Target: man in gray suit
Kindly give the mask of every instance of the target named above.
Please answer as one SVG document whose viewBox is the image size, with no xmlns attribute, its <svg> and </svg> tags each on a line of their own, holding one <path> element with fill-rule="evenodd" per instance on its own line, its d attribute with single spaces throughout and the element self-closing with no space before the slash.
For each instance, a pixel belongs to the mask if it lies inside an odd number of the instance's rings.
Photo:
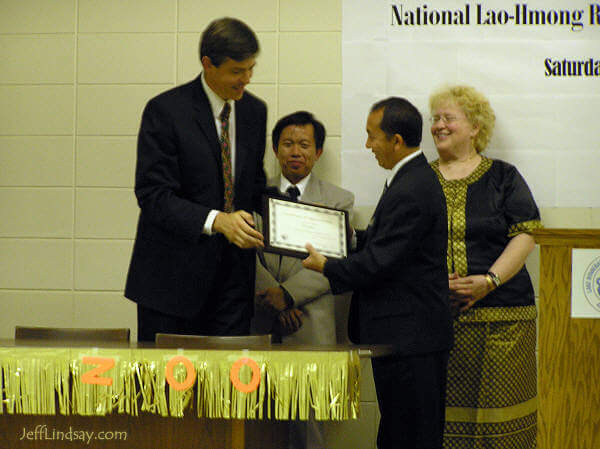
<svg viewBox="0 0 600 449">
<path fill-rule="evenodd" d="M 283 343 L 324 344 L 336 344 L 335 313 L 335 301 L 327 279 L 320 274 L 302 267 L 301 259 L 269 253 L 261 253 L 257 255 L 256 294 L 256 330 L 264 332 L 268 331 L 281 334 Z M 300 111 L 284 117 L 277 122 L 272 134 L 273 149 L 281 168 L 281 175 L 268 180 L 268 185 L 276 188 L 293 199 L 346 210 L 351 214 L 355 196 L 350 192 L 318 178 L 311 172 L 314 165 L 322 154 L 325 135 L 325 127 L 308 112 Z"/>
<path fill-rule="evenodd" d="M 301 259 L 259 251 L 257 256 L 254 330 L 259 333 L 272 332 L 281 336 L 283 344 L 296 343 L 316 345 L 336 344 L 335 299 L 327 279 L 319 273 L 303 268 Z M 267 184 L 295 200 L 346 210 L 351 214 L 355 196 L 350 192 L 320 179 L 310 172 L 322 154 L 325 135 L 325 127 L 308 112 L 300 111 L 284 117 L 277 122 L 272 134 L 273 149 L 281 168 L 281 175 L 268 180 Z M 325 448 L 320 424 L 310 419 L 307 426 L 304 422 L 292 422 L 290 428 L 290 448 Z"/>
</svg>

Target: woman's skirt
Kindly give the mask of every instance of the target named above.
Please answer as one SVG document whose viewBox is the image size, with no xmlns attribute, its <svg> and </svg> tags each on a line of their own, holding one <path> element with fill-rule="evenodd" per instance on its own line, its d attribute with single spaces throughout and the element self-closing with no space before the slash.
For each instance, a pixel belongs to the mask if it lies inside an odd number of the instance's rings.
<svg viewBox="0 0 600 449">
<path fill-rule="evenodd" d="M 536 306 L 498 308 L 475 308 L 462 313 L 454 324 L 455 342 L 449 358 L 446 406 L 446 421 L 444 435 L 444 449 L 532 449 L 536 447 L 537 417 Z"/>
</svg>

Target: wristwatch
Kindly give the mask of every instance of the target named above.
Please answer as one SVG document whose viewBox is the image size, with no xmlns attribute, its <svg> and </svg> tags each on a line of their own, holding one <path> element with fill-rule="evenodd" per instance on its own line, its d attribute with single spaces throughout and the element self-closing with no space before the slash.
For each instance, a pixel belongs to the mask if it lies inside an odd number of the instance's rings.
<svg viewBox="0 0 600 449">
<path fill-rule="evenodd" d="M 286 310 L 288 310 L 294 307 L 294 301 L 290 293 L 281 285 L 279 287 L 282 289 L 284 297 L 284 299 L 286 303 Z"/>
</svg>

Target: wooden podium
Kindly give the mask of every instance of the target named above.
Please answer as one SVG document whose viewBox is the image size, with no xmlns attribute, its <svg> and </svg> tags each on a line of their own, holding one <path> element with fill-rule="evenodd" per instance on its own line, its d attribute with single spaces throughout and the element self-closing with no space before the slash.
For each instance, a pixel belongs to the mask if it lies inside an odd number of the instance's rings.
<svg viewBox="0 0 600 449">
<path fill-rule="evenodd" d="M 538 424 L 538 449 L 585 449 L 600 448 L 600 319 L 571 319 L 571 273 L 573 248 L 600 248 L 600 229 L 587 230 L 563 229 L 543 229 L 532 232 L 541 250 L 540 272 L 538 358 L 539 385 Z"/>
</svg>

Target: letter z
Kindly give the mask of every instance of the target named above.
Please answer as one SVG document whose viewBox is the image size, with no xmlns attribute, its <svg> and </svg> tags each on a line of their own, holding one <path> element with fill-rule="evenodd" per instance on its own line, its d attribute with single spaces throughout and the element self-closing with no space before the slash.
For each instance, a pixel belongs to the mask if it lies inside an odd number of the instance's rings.
<svg viewBox="0 0 600 449">
<path fill-rule="evenodd" d="M 115 362 L 114 358 L 106 358 L 86 356 L 82 358 L 82 364 L 99 365 L 99 366 L 88 371 L 82 374 L 81 378 L 81 382 L 87 384 L 93 384 L 110 386 L 113 382 L 113 378 L 103 377 L 98 377 L 99 375 L 104 373 L 115 366 Z"/>
</svg>

